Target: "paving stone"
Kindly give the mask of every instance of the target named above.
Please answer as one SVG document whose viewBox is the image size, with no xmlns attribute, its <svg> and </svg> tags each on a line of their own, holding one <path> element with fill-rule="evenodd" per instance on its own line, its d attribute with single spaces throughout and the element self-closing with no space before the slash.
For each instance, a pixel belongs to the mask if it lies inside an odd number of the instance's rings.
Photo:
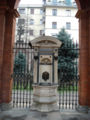
<svg viewBox="0 0 90 120">
<path fill-rule="evenodd" d="M 43 113 L 35 111 L 31 111 L 28 109 L 23 110 L 19 109 L 21 110 L 17 109 L 15 110 L 11 109 L 13 110 L 9 111 L 0 112 L 0 120 L 90 120 L 90 114 L 83 114 L 73 111 L 75 112 L 65 112 L 67 111 L 63 112 L 58 112 L 60 111 L 56 112 Z"/>
<path fill-rule="evenodd" d="M 26 116 L 27 116 L 27 112 L 26 111 L 22 111 L 21 109 L 21 111 L 17 109 L 18 110 L 15 110 L 11 109 L 13 110 L 4 111 L 0 113 L 0 120 L 25 120 Z"/>
<path fill-rule="evenodd" d="M 50 112 L 52 113 L 48 113 L 48 119 L 51 120 L 61 120 L 61 117 L 60 112 Z"/>
</svg>

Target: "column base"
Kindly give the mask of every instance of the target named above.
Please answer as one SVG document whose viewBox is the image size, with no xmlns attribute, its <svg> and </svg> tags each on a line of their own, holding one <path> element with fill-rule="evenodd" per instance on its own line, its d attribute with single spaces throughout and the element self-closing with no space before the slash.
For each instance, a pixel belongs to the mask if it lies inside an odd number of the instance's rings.
<svg viewBox="0 0 90 120">
<path fill-rule="evenodd" d="M 4 103 L 0 104 L 0 111 L 6 111 L 12 109 L 12 103 L 11 102 L 9 103 Z"/>
<path fill-rule="evenodd" d="M 89 108 L 87 107 L 89 106 L 80 106 L 80 105 L 75 109 L 79 112 L 84 113 L 88 113 Z"/>
</svg>

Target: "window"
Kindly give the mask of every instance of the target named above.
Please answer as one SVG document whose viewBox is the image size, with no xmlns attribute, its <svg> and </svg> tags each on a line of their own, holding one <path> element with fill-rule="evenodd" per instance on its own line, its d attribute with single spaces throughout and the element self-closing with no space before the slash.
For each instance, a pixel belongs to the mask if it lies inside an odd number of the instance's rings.
<svg viewBox="0 0 90 120">
<path fill-rule="evenodd" d="M 46 0 L 42 0 L 44 4 L 45 2 L 46 4 Z"/>
<path fill-rule="evenodd" d="M 57 34 L 55 33 L 50 34 L 54 37 L 57 37 Z"/>
<path fill-rule="evenodd" d="M 18 19 L 18 24 L 20 25 L 25 24 L 25 19 Z"/>
<path fill-rule="evenodd" d="M 70 31 L 71 27 L 71 23 L 70 22 L 66 22 L 66 29 L 69 29 Z"/>
<path fill-rule="evenodd" d="M 57 16 L 57 9 L 52 9 L 52 14 L 53 16 Z"/>
<path fill-rule="evenodd" d="M 55 29 L 57 28 L 57 22 L 52 22 L 52 28 Z"/>
<path fill-rule="evenodd" d="M 74 0 L 73 5 L 76 6 L 76 2 Z"/>
<path fill-rule="evenodd" d="M 30 25 L 33 25 L 34 23 L 34 19 L 30 19 Z"/>
<path fill-rule="evenodd" d="M 21 14 L 25 14 L 25 8 L 19 8 L 19 13 Z"/>
<path fill-rule="evenodd" d="M 33 36 L 33 30 L 31 30 L 30 29 L 29 34 Z"/>
<path fill-rule="evenodd" d="M 52 0 L 53 3 L 57 3 L 57 0 Z"/>
<path fill-rule="evenodd" d="M 43 19 L 40 19 L 40 24 L 43 24 Z"/>
<path fill-rule="evenodd" d="M 43 9 L 40 9 L 40 14 L 43 14 Z"/>
<path fill-rule="evenodd" d="M 40 30 L 40 35 L 43 35 L 44 31 L 45 30 Z"/>
<path fill-rule="evenodd" d="M 71 10 L 66 10 L 66 16 L 71 16 Z"/>
<path fill-rule="evenodd" d="M 31 8 L 30 10 L 30 14 L 34 14 L 34 8 Z"/>
</svg>

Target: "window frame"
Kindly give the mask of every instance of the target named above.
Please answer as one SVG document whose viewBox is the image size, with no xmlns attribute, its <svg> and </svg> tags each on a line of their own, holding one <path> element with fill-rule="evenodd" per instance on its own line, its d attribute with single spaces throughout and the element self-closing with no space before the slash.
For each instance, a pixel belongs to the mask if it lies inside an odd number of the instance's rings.
<svg viewBox="0 0 90 120">
<path fill-rule="evenodd" d="M 18 21 L 18 25 L 24 25 L 25 23 L 25 19 L 23 18 L 19 18 Z M 20 22 L 20 20 L 23 20 L 23 22 Z"/>
<path fill-rule="evenodd" d="M 57 16 L 57 9 L 52 9 L 52 14 L 53 16 Z"/>
<path fill-rule="evenodd" d="M 40 30 L 40 35 L 43 35 L 44 31 L 45 30 Z"/>
<path fill-rule="evenodd" d="M 34 30 L 29 30 L 29 35 L 34 36 Z"/>
<path fill-rule="evenodd" d="M 57 29 L 57 22 L 52 22 L 52 29 Z"/>
<path fill-rule="evenodd" d="M 25 14 L 25 13 L 25 8 L 19 8 L 19 13 L 21 14 Z M 24 10 L 23 12 L 20 11 Z"/>
<path fill-rule="evenodd" d="M 66 22 L 66 28 L 67 30 L 71 30 L 71 22 Z"/>
<path fill-rule="evenodd" d="M 66 10 L 66 16 L 70 17 L 71 15 L 71 10 L 67 9 L 69 10 Z"/>
<path fill-rule="evenodd" d="M 30 19 L 30 25 L 34 25 L 34 19 Z M 31 22 L 31 20 L 32 20 L 32 21 Z"/>
<path fill-rule="evenodd" d="M 52 0 L 53 3 L 57 3 L 57 0 Z"/>
<path fill-rule="evenodd" d="M 34 8 L 30 8 L 30 14 L 34 14 Z"/>
<path fill-rule="evenodd" d="M 43 13 L 43 9 L 41 7 L 40 11 L 40 15 L 44 14 Z"/>
<path fill-rule="evenodd" d="M 40 19 L 40 25 L 44 24 L 43 23 L 43 19 Z"/>
</svg>

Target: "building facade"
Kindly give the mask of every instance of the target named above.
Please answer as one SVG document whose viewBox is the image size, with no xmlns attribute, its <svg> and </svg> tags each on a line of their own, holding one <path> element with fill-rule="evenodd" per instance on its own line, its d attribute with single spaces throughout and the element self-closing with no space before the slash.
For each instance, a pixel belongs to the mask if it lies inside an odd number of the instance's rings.
<svg viewBox="0 0 90 120">
<path fill-rule="evenodd" d="M 16 36 L 16 41 L 28 41 L 32 40 L 37 37 L 45 34 L 46 35 L 52 36 L 56 37 L 56 36 L 59 32 L 62 29 L 60 28 L 65 28 L 67 32 L 71 35 L 71 37 L 74 41 L 78 41 L 78 21 L 75 17 L 75 15 L 77 11 L 77 7 L 74 1 L 68 0 L 38 0 L 39 2 L 41 1 L 41 4 L 36 3 L 34 4 L 27 4 L 29 5 L 21 4 L 19 5 L 18 10 L 20 14 L 20 16 L 18 20 L 17 19 Z"/>
</svg>

